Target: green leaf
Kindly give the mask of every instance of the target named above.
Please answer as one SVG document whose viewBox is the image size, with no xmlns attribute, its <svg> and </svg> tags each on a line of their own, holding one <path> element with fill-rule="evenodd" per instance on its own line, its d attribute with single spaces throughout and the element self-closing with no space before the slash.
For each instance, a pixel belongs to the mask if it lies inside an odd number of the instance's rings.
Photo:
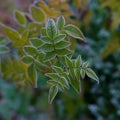
<svg viewBox="0 0 120 120">
<path fill-rule="evenodd" d="M 57 23 L 56 21 L 57 25 L 57 27 L 60 31 L 64 26 L 65 24 L 65 20 L 63 16 L 61 16 L 57 18 Z"/>
<path fill-rule="evenodd" d="M 46 52 L 50 52 L 54 51 L 54 49 L 53 45 L 49 44 L 45 44 L 41 46 L 40 49 L 41 51 Z"/>
<path fill-rule="evenodd" d="M 0 46 L 0 54 L 4 54 L 4 53 L 8 52 L 8 48 L 4 46 Z"/>
<path fill-rule="evenodd" d="M 37 72 L 35 68 L 34 64 L 30 64 L 30 66 L 28 68 L 28 75 L 31 81 L 35 86 L 36 88 L 37 86 Z"/>
<path fill-rule="evenodd" d="M 46 22 L 46 27 L 47 35 L 51 38 L 53 38 L 57 33 L 57 31 L 55 23 L 53 19 L 48 19 L 47 24 Z"/>
<path fill-rule="evenodd" d="M 64 40 L 66 36 L 65 34 L 60 34 L 58 35 L 53 39 L 54 43 L 55 44 L 60 42 Z"/>
<path fill-rule="evenodd" d="M 58 80 L 60 77 L 58 73 L 46 73 L 48 74 L 44 74 L 53 80 Z"/>
<path fill-rule="evenodd" d="M 6 26 L 2 24 L 0 24 L 0 26 L 1 26 L 4 33 L 9 39 L 15 41 L 19 41 L 20 39 L 19 33 L 15 30 Z"/>
<path fill-rule="evenodd" d="M 71 54 L 71 51 L 67 49 L 63 49 L 59 50 L 56 50 L 57 55 L 59 56 L 63 56 Z"/>
<path fill-rule="evenodd" d="M 26 57 L 25 55 L 22 59 L 23 62 L 27 64 L 31 64 L 34 60 L 34 58 L 28 55 Z"/>
<path fill-rule="evenodd" d="M 45 43 L 48 44 L 53 44 L 53 41 L 47 36 L 42 36 L 41 40 Z"/>
<path fill-rule="evenodd" d="M 70 58 L 66 56 L 65 61 L 68 68 L 72 68 L 73 66 L 72 60 Z"/>
<path fill-rule="evenodd" d="M 58 86 L 58 87 L 62 92 L 64 90 L 64 86 L 58 81 L 54 80 L 50 80 L 47 82 L 48 84 L 53 86 L 54 85 Z"/>
<path fill-rule="evenodd" d="M 51 104 L 58 92 L 58 87 L 56 86 L 52 86 L 49 91 L 48 103 L 49 102 Z"/>
<path fill-rule="evenodd" d="M 24 25 L 27 23 L 25 16 L 22 12 L 18 11 L 15 11 L 14 15 L 16 20 L 19 24 Z"/>
<path fill-rule="evenodd" d="M 24 49 L 25 53 L 29 55 L 34 56 L 38 53 L 36 48 L 30 46 L 26 46 L 22 49 Z"/>
<path fill-rule="evenodd" d="M 66 78 L 64 77 L 60 77 L 59 82 L 68 89 L 69 89 L 69 84 Z"/>
<path fill-rule="evenodd" d="M 83 34 L 78 27 L 75 26 L 71 24 L 67 25 L 64 27 L 64 29 L 66 33 L 74 38 L 80 39 L 81 40 L 85 40 L 85 38 Z"/>
<path fill-rule="evenodd" d="M 47 52 L 44 58 L 44 61 L 49 61 L 55 58 L 56 56 L 57 55 L 53 52 Z"/>
<path fill-rule="evenodd" d="M 87 68 L 86 71 L 87 76 L 95 80 L 99 83 L 99 79 L 96 74 L 91 68 Z"/>
<path fill-rule="evenodd" d="M 83 69 L 82 70 L 81 68 L 80 73 L 83 80 L 85 76 L 85 70 Z"/>
<path fill-rule="evenodd" d="M 41 39 L 34 38 L 30 40 L 31 43 L 34 47 L 38 48 L 43 45 L 43 43 Z"/>
<path fill-rule="evenodd" d="M 61 49 L 66 48 L 70 46 L 70 42 L 68 41 L 62 41 L 58 43 L 55 45 L 56 50 L 57 49 Z"/>
<path fill-rule="evenodd" d="M 33 6 L 32 5 L 30 9 L 31 13 L 31 14 L 34 20 L 38 22 L 45 22 L 46 18 L 46 16 L 43 10 L 40 8 Z"/>
<path fill-rule="evenodd" d="M 79 67 L 78 68 L 81 66 L 82 62 L 81 56 L 79 55 L 75 61 L 75 67 Z"/>
<path fill-rule="evenodd" d="M 58 73 L 62 73 L 63 71 L 63 69 L 62 68 L 57 66 L 54 66 L 52 67 L 54 71 Z"/>
<path fill-rule="evenodd" d="M 89 61 L 87 61 L 83 63 L 82 66 L 83 68 L 87 68 L 89 63 L 87 62 Z"/>
</svg>

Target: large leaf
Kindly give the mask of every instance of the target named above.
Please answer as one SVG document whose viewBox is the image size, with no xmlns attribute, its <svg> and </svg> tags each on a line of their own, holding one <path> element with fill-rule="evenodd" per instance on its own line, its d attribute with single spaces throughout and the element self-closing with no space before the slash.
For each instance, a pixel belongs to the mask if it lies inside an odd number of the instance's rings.
<svg viewBox="0 0 120 120">
<path fill-rule="evenodd" d="M 85 38 L 83 34 L 78 27 L 75 26 L 71 24 L 67 25 L 64 27 L 64 29 L 66 33 L 74 38 L 80 39 L 81 40 L 85 40 Z"/>
<path fill-rule="evenodd" d="M 51 104 L 58 92 L 58 87 L 54 85 L 54 86 L 51 87 L 49 91 L 48 103 L 49 102 Z"/>
<path fill-rule="evenodd" d="M 46 18 L 44 11 L 40 8 L 33 6 L 32 5 L 30 9 L 31 13 L 31 14 L 34 20 L 38 22 L 45 22 Z"/>
<path fill-rule="evenodd" d="M 15 11 L 14 15 L 16 20 L 19 24 L 24 25 L 27 23 L 25 16 L 22 12 L 18 11 Z"/>
<path fill-rule="evenodd" d="M 46 24 L 47 35 L 51 38 L 53 38 L 57 33 L 57 29 L 55 23 L 53 19 L 49 19 Z"/>
<path fill-rule="evenodd" d="M 96 74 L 91 68 L 87 68 L 86 71 L 87 76 L 95 80 L 99 83 L 99 79 Z"/>
</svg>

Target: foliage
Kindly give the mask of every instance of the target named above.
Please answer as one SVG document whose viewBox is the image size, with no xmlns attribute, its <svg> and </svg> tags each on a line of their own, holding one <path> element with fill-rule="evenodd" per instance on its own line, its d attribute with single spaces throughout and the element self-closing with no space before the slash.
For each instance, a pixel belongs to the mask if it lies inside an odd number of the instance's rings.
<svg viewBox="0 0 120 120">
<path fill-rule="evenodd" d="M 73 53 L 70 49 L 71 42 L 70 41 L 71 38 L 78 39 L 85 41 L 85 38 L 83 34 L 80 29 L 76 26 L 71 24 L 66 24 L 65 18 L 62 16 L 58 17 L 55 23 L 55 20 L 51 18 L 47 19 L 47 21 L 45 24 L 46 16 L 44 9 L 35 6 L 31 6 L 30 9 L 30 15 L 32 21 L 34 21 L 27 24 L 27 22 L 28 22 L 24 13 L 17 11 L 16 10 L 14 14 L 16 21 L 21 25 L 21 29 L 15 30 L 2 24 L 1 25 L 5 35 L 13 42 L 13 46 L 15 46 L 18 50 L 18 57 L 21 58 L 22 56 L 22 61 L 16 58 L 13 60 L 10 59 L 2 64 L 2 72 L 4 72 L 4 78 L 10 78 L 14 80 L 17 84 L 22 86 L 24 87 L 33 85 L 33 86 L 37 88 L 38 79 L 38 75 L 41 73 L 46 73 L 45 75 L 51 79 L 48 81 L 50 89 L 49 92 L 49 103 L 52 103 L 53 99 L 54 99 L 58 92 L 58 90 L 63 91 L 70 88 L 68 87 L 71 86 L 79 93 L 81 89 L 81 79 L 84 79 L 85 75 L 85 74 L 89 77 L 98 81 L 99 82 L 98 78 L 92 69 L 88 68 L 88 62 L 84 62 L 83 64 L 80 56 L 76 59 L 70 59 L 73 55 Z M 38 30 L 38 34 L 33 35 L 35 34 L 33 33 L 35 27 L 40 30 Z M 32 24 L 33 24 L 33 31 L 28 27 Z M 44 69 L 50 69 L 50 71 L 44 72 Z M 9 71 L 9 67 L 11 68 Z M 53 67 L 51 66 L 56 65 Z M 37 27 L 35 24 L 36 23 Z M 23 61 L 24 63 L 21 62 Z M 53 71 L 54 68 L 54 73 Z"/>
</svg>

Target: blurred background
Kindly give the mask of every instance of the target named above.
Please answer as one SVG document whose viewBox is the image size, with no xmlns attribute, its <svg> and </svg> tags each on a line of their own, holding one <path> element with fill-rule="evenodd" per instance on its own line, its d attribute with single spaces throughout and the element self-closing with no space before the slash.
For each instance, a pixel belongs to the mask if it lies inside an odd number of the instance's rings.
<svg viewBox="0 0 120 120">
<path fill-rule="evenodd" d="M 76 41 L 74 59 L 80 54 L 83 60 L 90 60 L 90 65 L 97 74 L 100 80 L 99 86 L 95 81 L 90 80 L 86 77 L 83 82 L 83 92 L 81 96 L 79 96 L 72 90 L 68 91 L 68 94 L 59 93 L 53 103 L 52 105 L 48 104 L 48 90 L 45 89 L 45 85 L 47 80 L 43 75 L 39 75 L 38 84 L 39 84 L 37 89 L 28 88 L 24 90 L 19 89 L 10 79 L 6 80 L 0 76 L 0 120 L 120 120 L 120 0 L 43 0 L 52 10 L 61 12 L 61 15 L 64 15 L 67 19 L 67 23 L 72 23 L 78 26 L 83 32 L 87 39 L 87 43 L 83 43 L 77 39 Z M 13 11 L 17 9 L 28 13 L 29 5 L 36 4 L 37 0 L 0 0 L 0 21 L 6 25 L 17 29 L 17 24 L 13 17 Z M 0 28 L 0 35 L 3 35 L 3 32 Z"/>
</svg>

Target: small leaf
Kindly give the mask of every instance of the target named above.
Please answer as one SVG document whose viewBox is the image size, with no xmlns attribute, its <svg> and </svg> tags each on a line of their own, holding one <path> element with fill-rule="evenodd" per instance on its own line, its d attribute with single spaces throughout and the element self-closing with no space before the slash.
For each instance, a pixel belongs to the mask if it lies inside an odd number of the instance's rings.
<svg viewBox="0 0 120 120">
<path fill-rule="evenodd" d="M 45 44 L 41 46 L 40 49 L 41 51 L 46 52 L 50 52 L 54 51 L 54 49 L 53 45 L 49 44 Z"/>
<path fill-rule="evenodd" d="M 78 27 L 75 26 L 71 24 L 67 25 L 64 27 L 64 29 L 66 33 L 74 38 L 80 39 L 81 40 L 85 40 L 85 38 L 83 34 Z"/>
<path fill-rule="evenodd" d="M 87 76 L 95 80 L 99 83 L 99 79 L 96 74 L 91 68 L 87 68 L 86 71 Z"/>
<path fill-rule="evenodd" d="M 62 68 L 57 66 L 53 66 L 53 70 L 58 73 L 62 73 L 63 71 L 63 69 Z"/>
<path fill-rule="evenodd" d="M 19 24 L 24 25 L 27 23 L 25 16 L 22 12 L 18 11 L 15 11 L 14 15 L 16 20 Z"/>
<path fill-rule="evenodd" d="M 47 82 L 48 84 L 53 86 L 54 85 L 58 86 L 58 87 L 62 92 L 64 90 L 64 86 L 58 81 L 52 80 L 50 80 Z"/>
<path fill-rule="evenodd" d="M 45 74 L 45 75 L 54 80 L 57 80 L 61 77 L 57 74 L 59 73 L 49 73 Z"/>
<path fill-rule="evenodd" d="M 75 67 L 79 67 L 78 68 L 81 66 L 82 62 L 81 56 L 79 55 L 75 61 Z"/>
<path fill-rule="evenodd" d="M 83 68 L 87 68 L 89 63 L 87 62 L 89 61 L 87 61 L 83 63 L 82 66 Z"/>
<path fill-rule="evenodd" d="M 59 82 L 68 89 L 69 88 L 69 84 L 66 78 L 64 77 L 60 77 Z"/>
<path fill-rule="evenodd" d="M 31 64 L 34 60 L 34 58 L 28 55 L 26 57 L 25 55 L 22 59 L 23 62 L 27 64 Z"/>
<path fill-rule="evenodd" d="M 34 20 L 38 22 L 45 22 L 46 18 L 44 11 L 40 8 L 33 6 L 32 5 L 30 9 L 31 13 L 31 14 Z"/>
<path fill-rule="evenodd" d="M 52 86 L 49 91 L 48 103 L 49 102 L 51 104 L 58 92 L 58 87 L 56 86 Z"/>
<path fill-rule="evenodd" d="M 1 26 L 4 33 L 9 39 L 15 41 L 19 41 L 20 39 L 19 33 L 15 30 L 4 25 L 5 24 L 0 24 L 0 26 Z"/>
<path fill-rule="evenodd" d="M 25 46 L 24 49 L 25 53 L 29 55 L 34 56 L 37 54 L 37 49 L 33 47 L 29 46 Z"/>
<path fill-rule="evenodd" d="M 47 52 L 44 58 L 44 61 L 49 61 L 55 58 L 56 56 L 57 55 L 53 52 Z"/>
<path fill-rule="evenodd" d="M 60 34 L 56 36 L 53 40 L 55 44 L 60 42 L 64 40 L 66 36 L 65 34 Z"/>
<path fill-rule="evenodd" d="M 56 50 L 57 49 L 61 49 L 66 48 L 70 46 L 70 42 L 68 41 L 62 41 L 58 43 L 55 45 Z"/>
<path fill-rule="evenodd" d="M 65 61 L 68 68 L 72 68 L 73 66 L 72 60 L 70 58 L 66 56 Z"/>
<path fill-rule="evenodd" d="M 83 69 L 82 70 L 81 68 L 80 73 L 83 80 L 85 76 L 85 70 Z"/>
<path fill-rule="evenodd" d="M 63 49 L 59 50 L 56 50 L 57 55 L 62 56 L 68 55 L 71 54 L 71 51 L 67 49 Z"/>
<path fill-rule="evenodd" d="M 64 27 L 65 23 L 65 18 L 62 16 L 61 16 L 57 18 L 57 23 L 56 21 L 57 25 L 57 28 L 60 30 Z"/>
<path fill-rule="evenodd" d="M 47 35 L 51 38 L 53 38 L 57 33 L 57 31 L 55 23 L 53 19 L 48 19 L 47 23 L 46 24 Z"/>
<path fill-rule="evenodd" d="M 37 72 L 35 68 L 34 64 L 30 64 L 30 66 L 28 68 L 28 75 L 30 78 L 30 79 L 35 86 L 36 88 L 37 86 Z"/>
<path fill-rule="evenodd" d="M 43 43 L 41 39 L 33 38 L 34 39 L 30 39 L 32 40 L 30 41 L 33 46 L 37 48 L 38 48 L 43 45 Z"/>
<path fill-rule="evenodd" d="M 53 41 L 47 36 L 42 36 L 41 40 L 45 43 L 48 44 L 53 44 Z"/>
</svg>

